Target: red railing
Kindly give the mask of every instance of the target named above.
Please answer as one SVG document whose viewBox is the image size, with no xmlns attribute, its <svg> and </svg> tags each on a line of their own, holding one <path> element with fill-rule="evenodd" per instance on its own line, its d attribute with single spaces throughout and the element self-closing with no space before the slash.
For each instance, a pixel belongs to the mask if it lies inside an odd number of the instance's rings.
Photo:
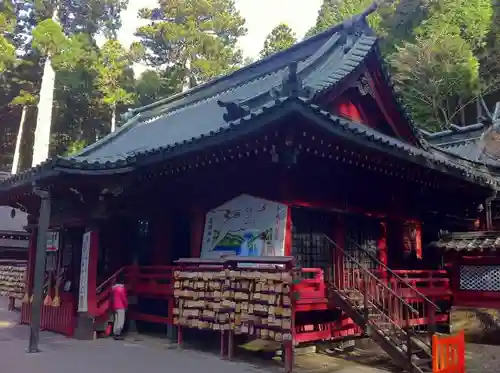
<svg viewBox="0 0 500 373">
<path fill-rule="evenodd" d="M 130 266 L 125 268 L 125 274 L 127 286 L 129 294 L 137 297 L 162 299 L 168 301 L 168 311 L 166 316 L 161 316 L 139 312 L 137 308 L 132 307 L 130 311 L 130 315 L 133 320 L 172 325 L 173 321 L 173 273 L 176 267 L 174 266 Z"/>
<path fill-rule="evenodd" d="M 403 350 L 407 355 L 403 360 L 409 369 L 413 365 L 415 340 L 419 339 L 418 346 L 425 346 L 424 351 L 430 356 L 431 352 L 430 339 L 414 330 L 422 316 L 426 322 L 427 331 L 430 338 L 434 335 L 435 325 L 435 312 L 439 310 L 438 306 L 395 273 L 361 248 L 356 251 L 356 258 L 327 237 L 324 238 L 330 243 L 337 259 L 334 272 L 333 293 L 339 295 L 338 300 L 344 302 L 350 310 L 359 312 L 367 328 L 370 326 L 376 329 L 383 336 L 381 344 L 390 341 L 386 351 L 394 354 L 393 358 L 400 358 Z M 371 268 L 381 268 L 385 270 L 390 277 L 389 281 L 379 278 L 377 271 Z M 403 291 L 411 295 L 411 299 L 419 300 L 417 305 L 408 302 L 402 296 Z"/>
<path fill-rule="evenodd" d="M 446 270 L 393 270 L 393 273 L 397 274 L 403 280 L 421 293 L 429 298 L 436 298 L 443 299 L 451 296 L 450 281 L 448 274 Z M 405 291 L 402 289 L 401 296 L 411 299 L 414 293 Z"/>
<path fill-rule="evenodd" d="M 381 279 L 384 286 L 390 289 L 416 312 L 408 312 L 409 321 L 411 326 L 425 326 L 431 336 L 434 334 L 436 319 L 436 313 L 440 311 L 439 307 L 428 297 L 417 288 L 418 284 L 415 282 L 408 281 L 386 265 L 373 255 L 364 249 L 352 240 L 351 243 L 356 247 L 356 260 L 361 264 L 359 270 L 365 271 L 367 266 L 371 266 L 370 272 L 377 278 Z M 344 273 L 349 270 L 349 260 L 349 255 L 333 241 L 327 237 L 326 238 L 335 248 L 338 252 L 338 257 L 345 259 L 340 261 L 342 267 L 341 271 Z M 406 307 L 402 306 L 402 309 L 395 309 L 394 312 L 404 311 Z M 382 271 L 385 276 L 380 276 Z M 405 271 L 409 274 L 413 271 Z M 416 275 L 418 272 L 416 271 L 412 274 Z M 396 301 L 396 305 L 402 303 Z"/>
<path fill-rule="evenodd" d="M 121 268 L 117 271 L 105 281 L 98 286 L 96 290 L 96 300 L 95 315 L 93 316 L 99 317 L 103 316 L 107 314 L 110 308 L 110 295 L 112 287 L 116 284 L 117 279 L 125 270 L 125 268 Z"/>
<path fill-rule="evenodd" d="M 41 329 L 58 333 L 71 337 L 74 333 L 76 322 L 75 309 L 75 304 L 71 297 L 66 298 L 62 297 L 60 306 L 56 307 L 49 305 L 41 305 Z M 26 302 L 22 304 L 21 311 L 21 323 L 30 325 L 31 321 L 32 303 Z"/>
<path fill-rule="evenodd" d="M 294 291 L 298 294 L 298 298 L 296 302 L 296 311 L 299 312 L 315 310 L 324 310 L 328 309 L 328 301 L 323 269 L 317 268 L 301 268 L 299 276 L 300 282 L 294 285 Z"/>
</svg>

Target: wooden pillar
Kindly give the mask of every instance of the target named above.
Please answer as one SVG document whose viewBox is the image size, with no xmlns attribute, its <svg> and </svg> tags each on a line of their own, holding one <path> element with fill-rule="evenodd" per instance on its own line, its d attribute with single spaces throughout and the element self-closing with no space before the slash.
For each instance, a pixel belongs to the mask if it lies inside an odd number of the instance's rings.
<svg viewBox="0 0 500 373">
<path fill-rule="evenodd" d="M 33 284 L 35 265 L 36 254 L 37 236 L 37 230 L 33 227 L 30 234 L 29 242 L 28 257 L 28 261 L 26 269 L 25 287 L 25 293 L 23 301 L 26 303 L 30 301 L 33 293 Z"/>
<path fill-rule="evenodd" d="M 201 255 L 201 250 L 203 235 L 204 226 L 205 218 L 205 212 L 200 208 L 196 207 L 191 210 L 191 223 L 190 232 L 191 236 L 190 243 L 190 256 L 193 258 L 199 258 Z"/>
</svg>

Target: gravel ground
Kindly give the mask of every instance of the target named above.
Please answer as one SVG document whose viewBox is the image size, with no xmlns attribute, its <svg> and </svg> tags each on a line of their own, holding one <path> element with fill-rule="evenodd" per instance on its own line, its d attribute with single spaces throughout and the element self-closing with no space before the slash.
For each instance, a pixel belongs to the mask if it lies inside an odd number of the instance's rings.
<svg viewBox="0 0 500 373">
<path fill-rule="evenodd" d="M 189 350 L 182 352 L 165 345 L 165 341 L 154 338 L 141 337 L 137 342 L 129 340 L 122 343 L 110 340 L 102 340 L 91 342 L 78 341 L 61 337 L 51 333 L 42 333 L 42 348 L 46 351 L 38 356 L 30 356 L 23 353 L 27 345 L 28 327 L 16 325 L 18 318 L 18 314 L 6 311 L 6 304 L 0 296 L 0 373 L 9 366 L 11 373 L 25 373 L 31 369 L 41 372 L 59 373 L 57 368 L 69 364 L 80 367 L 99 362 L 97 370 L 112 361 L 114 356 L 129 356 L 133 359 L 117 359 L 124 364 L 122 372 L 137 371 L 135 365 L 139 361 L 148 361 L 150 373 L 155 371 L 168 372 L 164 369 L 165 365 L 182 367 L 186 373 L 214 370 L 230 370 L 236 373 L 259 372 L 282 372 L 282 369 L 275 364 L 268 365 L 263 362 L 229 362 L 220 360 L 218 356 Z M 297 356 L 295 372 L 300 373 L 325 373 L 334 372 L 345 373 L 364 372 L 371 373 L 396 372 L 400 371 L 390 363 L 390 359 L 377 347 L 372 346 L 357 349 L 352 353 L 341 355 L 324 352 L 302 356 Z M 500 346 L 468 343 L 466 347 L 466 373 L 500 373 Z M 88 355 L 93 355 L 93 361 L 85 360 Z M 78 367 L 72 372 L 79 373 Z M 130 354 L 131 347 L 134 352 Z M 88 368 L 82 371 L 88 372 Z"/>
<path fill-rule="evenodd" d="M 466 373 L 500 373 L 500 345 L 494 345 L 476 344 L 468 343 L 466 346 Z M 390 357 L 383 352 L 378 346 L 370 343 L 362 348 L 358 348 L 348 353 L 333 353 L 331 356 L 344 359 L 364 365 L 373 367 L 390 372 L 398 372 L 402 371 L 393 365 Z"/>
<path fill-rule="evenodd" d="M 466 349 L 466 373 L 496 373 L 500 372 L 500 346 L 473 344 L 467 344 Z"/>
</svg>

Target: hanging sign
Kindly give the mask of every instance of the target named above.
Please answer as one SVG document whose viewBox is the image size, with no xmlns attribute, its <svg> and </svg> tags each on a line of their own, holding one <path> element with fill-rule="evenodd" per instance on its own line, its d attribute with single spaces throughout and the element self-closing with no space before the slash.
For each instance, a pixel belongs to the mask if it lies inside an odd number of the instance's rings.
<svg viewBox="0 0 500 373">
<path fill-rule="evenodd" d="M 47 252 L 57 252 L 59 249 L 59 232 L 52 231 L 48 231 L 50 232 L 47 232 L 46 249 Z"/>
<path fill-rule="evenodd" d="M 283 256 L 284 252 L 287 206 L 282 204 L 246 195 L 242 195 L 208 212 L 206 216 L 201 254 L 201 258 L 216 258 L 229 255 L 252 256 Z"/>
<path fill-rule="evenodd" d="M 79 295 L 78 300 L 78 312 L 88 312 L 88 275 L 90 252 L 91 240 L 91 236 L 92 232 L 88 231 L 83 235 L 82 246 L 81 264 L 80 271 Z"/>
</svg>

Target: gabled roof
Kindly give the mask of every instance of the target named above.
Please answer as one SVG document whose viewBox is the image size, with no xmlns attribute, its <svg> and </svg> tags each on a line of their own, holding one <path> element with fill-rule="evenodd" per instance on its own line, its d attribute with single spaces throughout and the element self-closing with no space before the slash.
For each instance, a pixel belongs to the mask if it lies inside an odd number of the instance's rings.
<svg viewBox="0 0 500 373">
<path fill-rule="evenodd" d="M 76 156 L 74 160 L 100 163 L 113 162 L 135 155 L 174 145 L 192 141 L 225 129 L 228 125 L 224 103 L 235 102 L 247 112 L 257 109 L 273 100 L 273 90 L 280 89 L 284 81 L 289 77 L 291 68 L 296 68 L 296 76 L 310 92 L 311 99 L 325 90 L 334 86 L 357 68 L 376 44 L 376 38 L 368 28 L 362 29 L 352 23 L 338 25 L 321 34 L 306 40 L 285 51 L 278 53 L 226 76 L 199 86 L 185 93 L 177 95 L 131 112 L 136 116 L 132 120 L 113 134 L 92 145 Z M 292 63 L 296 63 L 296 67 L 291 67 Z"/>
<path fill-rule="evenodd" d="M 487 167 L 498 177 L 500 176 L 500 102 L 497 102 L 493 111 L 490 111 L 481 97 L 480 102 L 485 117 L 481 117 L 479 122 L 475 124 L 464 126 L 457 126 L 452 124 L 449 129 L 433 133 L 428 132 L 424 130 L 420 130 L 427 142 L 433 146 L 453 156 L 468 160 Z"/>
<path fill-rule="evenodd" d="M 388 151 L 429 167 L 436 167 L 446 172 L 457 172 L 460 176 L 482 183 L 488 183 L 487 177 L 464 162 L 449 159 L 445 154 L 430 152 L 418 141 L 412 145 L 401 140 L 384 135 L 374 129 L 333 116 L 316 105 L 323 92 L 331 90 L 363 66 L 369 56 L 375 56 L 383 68 L 376 37 L 364 19 L 372 7 L 368 11 L 289 48 L 228 75 L 214 80 L 183 93 L 168 98 L 142 108 L 129 111 L 132 118 L 116 131 L 72 157 L 56 157 L 1 184 L 0 189 L 6 189 L 18 184 L 24 184 L 44 175 L 80 172 L 94 173 L 113 172 L 127 172 L 133 168 L 154 162 L 162 161 L 246 134 L 291 112 L 316 120 L 317 124 L 339 135 L 361 142 L 366 146 Z M 412 124 L 398 97 L 392 92 L 395 103 L 411 128 Z"/>
<path fill-rule="evenodd" d="M 424 130 L 421 130 L 425 140 L 430 144 L 446 151 L 456 156 L 476 162 L 480 162 L 482 157 L 482 151 L 480 147 L 480 140 L 483 133 L 490 126 L 486 123 L 478 123 L 466 126 L 457 126 L 452 124 L 449 129 L 437 132 L 431 133 Z"/>
<path fill-rule="evenodd" d="M 461 127 L 453 125 L 447 130 L 434 133 L 429 133 L 423 130 L 424 137 L 435 149 L 454 157 L 470 161 L 478 165 L 487 168 L 495 177 L 500 178 L 500 130 L 499 123 L 493 124 L 489 122 L 485 122 Z"/>
</svg>

